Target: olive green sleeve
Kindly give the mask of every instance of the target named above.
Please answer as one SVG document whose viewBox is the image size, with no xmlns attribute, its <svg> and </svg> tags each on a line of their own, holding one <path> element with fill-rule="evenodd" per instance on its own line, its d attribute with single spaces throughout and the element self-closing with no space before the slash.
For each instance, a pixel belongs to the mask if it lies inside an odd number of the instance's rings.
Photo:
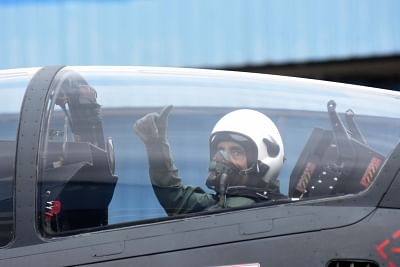
<svg viewBox="0 0 400 267">
<path fill-rule="evenodd" d="M 133 127 L 135 132 L 145 145 L 147 152 L 149 167 L 149 174 L 152 185 L 159 201 L 169 215 L 173 215 L 199 211 L 201 211 L 211 206 L 216 202 L 212 196 L 208 194 L 198 187 L 183 186 L 181 180 L 178 175 L 178 171 L 174 163 L 167 137 L 168 120 L 168 116 L 172 109 L 172 105 L 163 108 L 159 113 L 155 112 L 146 115 L 136 121 Z"/>
<path fill-rule="evenodd" d="M 153 188 L 158 199 L 160 203 L 163 207 L 169 216 L 188 213 L 203 211 L 217 203 L 216 199 L 212 195 L 205 192 L 199 187 L 186 186 L 180 185 L 166 187 L 154 186 L 153 184 Z"/>
<path fill-rule="evenodd" d="M 152 185 L 164 187 L 181 185 L 181 180 L 178 175 L 178 171 L 174 163 L 170 150 L 169 144 L 164 142 L 154 142 L 146 146 L 148 158 L 149 166 L 149 174 L 151 181 Z"/>
<path fill-rule="evenodd" d="M 169 216 L 188 213 L 202 211 L 213 205 L 217 202 L 212 196 L 199 187 L 184 186 L 178 174 L 178 170 L 174 164 L 170 150 L 169 144 L 165 142 L 154 142 L 147 145 L 146 147 L 149 160 L 149 174 L 154 191 L 160 203 Z"/>
</svg>

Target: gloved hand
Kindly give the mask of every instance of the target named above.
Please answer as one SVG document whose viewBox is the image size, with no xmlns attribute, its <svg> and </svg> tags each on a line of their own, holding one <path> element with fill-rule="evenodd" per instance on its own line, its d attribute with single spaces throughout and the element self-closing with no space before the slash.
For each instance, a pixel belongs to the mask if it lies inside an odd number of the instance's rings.
<svg viewBox="0 0 400 267">
<path fill-rule="evenodd" d="M 144 143 L 147 151 L 149 163 L 149 172 L 152 184 L 156 186 L 164 187 L 171 186 L 176 186 L 181 184 L 181 180 L 178 176 L 178 171 L 174 163 L 167 138 L 168 118 L 169 114 L 173 107 L 172 104 L 163 108 L 160 113 L 152 112 L 137 120 L 133 126 L 135 132 Z"/>
<path fill-rule="evenodd" d="M 148 144 L 156 140 L 166 143 L 167 141 L 167 137 L 168 117 L 173 107 L 172 105 L 168 105 L 162 109 L 160 113 L 154 112 L 150 113 L 139 119 L 135 123 L 133 127 L 136 133 L 145 144 Z"/>
</svg>

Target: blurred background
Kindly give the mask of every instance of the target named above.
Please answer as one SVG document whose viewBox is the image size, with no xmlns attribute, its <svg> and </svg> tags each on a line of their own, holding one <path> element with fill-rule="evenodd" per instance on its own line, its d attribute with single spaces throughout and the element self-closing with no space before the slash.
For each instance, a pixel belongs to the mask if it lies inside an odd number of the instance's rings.
<svg viewBox="0 0 400 267">
<path fill-rule="evenodd" d="M 286 75 L 352 83 L 391 89 L 400 91 L 400 1 L 396 0 L 190 0 L 40 0 L 0 0 L 0 69 L 39 66 L 56 64 L 77 65 L 130 65 L 211 68 Z"/>
</svg>

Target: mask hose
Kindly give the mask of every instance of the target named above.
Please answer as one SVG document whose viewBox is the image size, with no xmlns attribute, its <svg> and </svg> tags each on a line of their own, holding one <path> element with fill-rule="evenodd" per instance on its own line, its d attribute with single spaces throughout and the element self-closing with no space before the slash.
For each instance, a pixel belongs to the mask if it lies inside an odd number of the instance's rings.
<svg viewBox="0 0 400 267">
<path fill-rule="evenodd" d="M 224 172 L 223 174 L 222 172 L 219 182 L 219 192 L 220 196 L 219 201 L 219 206 L 221 207 L 225 207 L 226 196 L 226 192 L 227 178 L 228 176 L 226 172 Z"/>
<path fill-rule="evenodd" d="M 237 178 L 235 179 L 239 173 L 239 169 L 228 160 L 228 155 L 223 151 L 219 151 L 216 157 L 210 163 L 209 170 L 210 174 L 207 180 L 206 185 L 217 192 L 219 196 L 218 205 L 221 207 L 225 207 L 226 197 L 226 191 L 228 186 L 237 183 Z M 217 156 L 218 160 L 215 159 Z"/>
</svg>

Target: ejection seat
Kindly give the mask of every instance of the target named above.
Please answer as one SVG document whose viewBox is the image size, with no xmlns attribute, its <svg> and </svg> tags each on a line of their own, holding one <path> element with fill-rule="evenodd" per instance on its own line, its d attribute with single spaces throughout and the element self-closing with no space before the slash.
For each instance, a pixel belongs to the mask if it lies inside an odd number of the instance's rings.
<svg viewBox="0 0 400 267">
<path fill-rule="evenodd" d="M 115 167 L 113 144 L 110 138 L 105 139 L 100 114 L 100 106 L 97 102 L 97 92 L 88 84 L 84 78 L 77 73 L 69 71 L 60 78 L 50 100 L 43 131 L 42 148 L 40 166 L 41 171 L 39 180 L 43 227 L 47 233 L 53 234 L 67 231 L 100 226 L 108 224 L 108 206 L 112 198 L 117 179 L 114 173 Z"/>
<path fill-rule="evenodd" d="M 327 103 L 328 114 L 333 129 L 327 129 L 315 128 L 312 132 L 290 176 L 289 191 L 289 196 L 293 198 L 300 198 L 321 197 L 357 193 L 367 188 L 373 181 L 379 169 L 385 160 L 384 156 L 375 151 L 368 145 L 354 120 L 354 111 L 348 110 L 345 115 L 348 128 L 347 130 L 340 118 L 336 112 L 336 103 L 332 100 Z"/>
</svg>

